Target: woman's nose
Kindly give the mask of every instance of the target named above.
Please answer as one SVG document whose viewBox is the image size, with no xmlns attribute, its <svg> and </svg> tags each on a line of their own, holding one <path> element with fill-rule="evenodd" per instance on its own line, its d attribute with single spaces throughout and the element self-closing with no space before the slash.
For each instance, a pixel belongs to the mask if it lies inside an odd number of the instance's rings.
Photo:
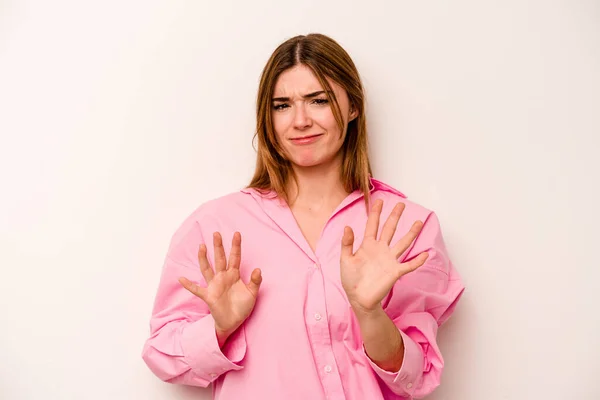
<svg viewBox="0 0 600 400">
<path fill-rule="evenodd" d="M 312 120 L 304 105 L 300 105 L 295 108 L 294 125 L 296 129 L 304 129 L 312 125 Z"/>
</svg>

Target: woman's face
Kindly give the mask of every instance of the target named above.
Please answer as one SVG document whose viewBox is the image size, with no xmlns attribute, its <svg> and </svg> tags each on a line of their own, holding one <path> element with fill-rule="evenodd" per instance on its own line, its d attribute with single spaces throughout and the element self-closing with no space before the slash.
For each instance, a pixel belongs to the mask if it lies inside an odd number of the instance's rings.
<svg viewBox="0 0 600 400">
<path fill-rule="evenodd" d="M 310 68 L 300 64 L 283 72 L 279 77 L 275 86 L 272 105 L 272 119 L 275 132 L 278 140 L 290 162 L 297 167 L 312 167 L 332 161 L 339 152 L 345 137 L 348 123 L 356 117 L 357 112 L 351 109 L 346 91 L 330 79 L 328 81 L 337 98 L 344 121 L 344 132 L 340 132 L 331 108 L 324 91 L 317 78 Z"/>
</svg>

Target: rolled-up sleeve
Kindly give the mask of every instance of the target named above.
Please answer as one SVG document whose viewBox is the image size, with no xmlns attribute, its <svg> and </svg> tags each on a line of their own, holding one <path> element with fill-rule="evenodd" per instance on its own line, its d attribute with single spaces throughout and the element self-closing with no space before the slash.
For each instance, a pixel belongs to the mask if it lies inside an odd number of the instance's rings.
<svg viewBox="0 0 600 400">
<path fill-rule="evenodd" d="M 197 251 L 199 244 L 203 242 L 199 227 L 193 224 L 184 225 L 174 237 L 164 264 L 150 322 L 150 335 L 143 347 L 142 357 L 149 368 L 157 377 L 166 382 L 206 387 L 221 375 L 229 371 L 243 369 L 241 364 L 246 352 L 246 339 L 243 325 L 229 338 L 223 348 L 219 347 L 216 335 L 214 321 L 205 303 L 182 287 L 177 279 L 184 276 L 193 282 L 206 286 L 197 262 Z"/>
<path fill-rule="evenodd" d="M 437 216 L 431 212 L 425 220 L 421 233 L 401 258 L 401 261 L 409 260 L 426 251 L 430 254 L 425 264 L 415 271 L 404 276 L 396 283 L 384 303 L 384 309 L 399 330 L 404 344 L 404 356 L 403 363 L 399 371 L 391 372 L 381 369 L 367 357 L 374 371 L 389 390 L 387 399 L 404 399 L 421 398 L 431 393 L 440 384 L 444 361 L 436 340 L 438 329 L 452 314 L 464 290 L 464 287 L 458 274 L 448 256 Z"/>
</svg>

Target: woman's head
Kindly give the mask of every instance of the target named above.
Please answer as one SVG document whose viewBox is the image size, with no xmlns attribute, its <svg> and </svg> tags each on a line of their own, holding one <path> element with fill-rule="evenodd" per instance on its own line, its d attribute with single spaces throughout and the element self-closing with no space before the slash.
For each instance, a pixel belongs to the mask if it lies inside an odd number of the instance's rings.
<svg viewBox="0 0 600 400">
<path fill-rule="evenodd" d="M 255 174 L 249 186 L 265 190 L 273 190 L 286 199 L 285 187 L 294 176 L 294 169 L 333 165 L 340 169 L 340 179 L 348 192 L 358 189 L 368 195 L 370 167 L 368 156 L 364 99 L 364 93 L 358 72 L 351 58 L 342 47 L 329 37 L 319 34 L 293 37 L 283 43 L 273 52 L 262 73 L 257 98 L 257 131 L 258 153 Z"/>
</svg>

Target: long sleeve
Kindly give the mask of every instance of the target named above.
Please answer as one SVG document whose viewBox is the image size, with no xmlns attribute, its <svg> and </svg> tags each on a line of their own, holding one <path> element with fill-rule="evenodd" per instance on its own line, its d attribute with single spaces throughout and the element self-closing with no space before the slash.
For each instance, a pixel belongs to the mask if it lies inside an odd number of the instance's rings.
<svg viewBox="0 0 600 400">
<path fill-rule="evenodd" d="M 174 236 L 165 261 L 150 321 L 150 337 L 146 340 L 142 354 L 143 359 L 153 373 L 163 381 L 203 387 L 207 386 L 225 372 L 244 368 L 238 364 L 246 354 L 246 342 L 243 325 L 230 337 L 222 350 L 218 345 L 213 319 L 205 303 L 182 287 L 178 281 L 178 277 L 186 277 L 192 281 L 205 285 L 198 265 L 197 252 L 199 244 L 203 242 L 202 234 L 196 222 L 186 221 Z M 206 243 L 209 248 L 213 243 Z"/>
<path fill-rule="evenodd" d="M 436 340 L 438 327 L 449 318 L 464 290 L 464 287 L 448 256 L 437 216 L 432 212 L 425 221 L 422 231 L 409 250 L 402 257 L 401 261 L 409 260 L 426 251 L 430 254 L 425 264 L 415 271 L 402 277 L 394 286 L 384 302 L 384 309 L 399 330 L 404 342 L 404 359 L 401 369 L 394 373 L 383 370 L 369 360 L 370 365 L 384 384 L 383 389 L 387 399 L 421 398 L 429 394 L 440 384 L 444 361 Z"/>
</svg>

